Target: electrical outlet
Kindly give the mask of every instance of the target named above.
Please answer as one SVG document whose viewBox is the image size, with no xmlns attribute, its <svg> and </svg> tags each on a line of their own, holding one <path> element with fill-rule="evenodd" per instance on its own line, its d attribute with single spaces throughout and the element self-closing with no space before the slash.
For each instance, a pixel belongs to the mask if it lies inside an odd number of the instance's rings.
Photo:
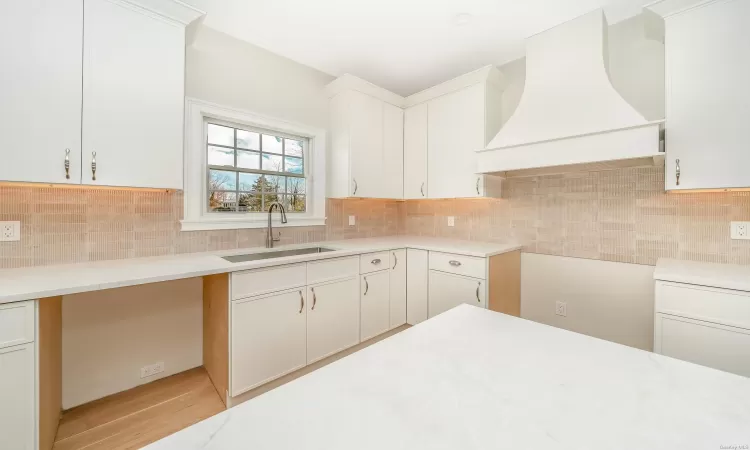
<svg viewBox="0 0 750 450">
<path fill-rule="evenodd" d="M 164 362 L 158 362 L 153 364 L 145 366 L 140 369 L 140 378 L 146 378 L 165 371 Z"/>
<path fill-rule="evenodd" d="M 731 233 L 731 239 L 736 240 L 750 240 L 750 222 L 746 222 L 732 221 L 731 224 L 730 235 Z"/>
<path fill-rule="evenodd" d="M 354 215 L 350 215 L 348 220 L 349 222 L 349 226 L 354 226 L 356 223 L 356 217 Z"/>
<path fill-rule="evenodd" d="M 7 221 L 5 222 L 0 222 L 0 241 L 20 241 L 20 221 Z"/>
<path fill-rule="evenodd" d="M 447 219 L 447 223 L 449 227 L 454 227 L 455 225 L 455 217 L 453 216 L 448 216 Z"/>
<path fill-rule="evenodd" d="M 556 304 L 556 309 L 555 314 L 561 316 L 566 317 L 567 315 L 567 303 L 565 302 L 557 301 Z"/>
</svg>

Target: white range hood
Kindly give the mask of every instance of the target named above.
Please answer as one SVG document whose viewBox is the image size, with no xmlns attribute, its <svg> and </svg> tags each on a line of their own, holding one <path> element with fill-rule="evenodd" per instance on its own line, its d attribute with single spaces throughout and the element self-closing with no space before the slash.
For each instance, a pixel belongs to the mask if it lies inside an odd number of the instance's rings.
<svg viewBox="0 0 750 450">
<path fill-rule="evenodd" d="M 660 122 L 650 122 L 619 95 L 610 82 L 608 70 L 607 41 L 607 23 L 602 10 L 597 10 L 527 39 L 526 52 L 526 78 L 523 95 L 515 112 L 485 149 L 478 151 L 478 173 L 500 173 L 510 176 L 527 174 L 564 172 L 568 170 L 650 165 L 663 163 L 663 154 L 660 150 Z"/>
</svg>

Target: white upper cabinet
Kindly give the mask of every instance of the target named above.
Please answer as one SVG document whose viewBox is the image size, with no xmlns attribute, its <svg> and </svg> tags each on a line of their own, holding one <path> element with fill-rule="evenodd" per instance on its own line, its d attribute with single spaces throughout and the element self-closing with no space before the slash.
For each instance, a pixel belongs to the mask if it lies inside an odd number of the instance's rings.
<svg viewBox="0 0 750 450">
<path fill-rule="evenodd" d="M 750 134 L 747 129 L 750 118 L 750 54 L 748 50 L 747 28 L 750 24 L 750 2 L 744 0 L 714 1 L 666 18 L 666 190 L 697 189 L 750 188 Z"/>
<path fill-rule="evenodd" d="M 183 25 L 126 3 L 103 0 L 85 0 L 85 14 L 83 96 L 83 184 L 182 189 L 183 163 L 183 130 L 185 30 Z M 96 172 L 91 166 L 96 161 Z"/>
<path fill-rule="evenodd" d="M 81 150 L 81 96 L 83 20 L 83 0 L 27 0 L 5 2 L 0 19 L 0 38 L 4 44 L 0 48 L 2 83 L 0 87 L 0 121 L 2 128 L 0 135 L 0 181 L 14 181 L 80 184 Z M 65 167 L 66 149 L 68 158 L 67 178 Z"/>
<path fill-rule="evenodd" d="M 422 199 L 427 198 L 428 192 L 427 178 L 428 154 L 427 129 L 428 115 L 427 103 L 422 103 L 406 109 L 404 113 L 404 199 Z"/>
<path fill-rule="evenodd" d="M 403 111 L 400 107 L 401 97 L 376 87 L 364 81 L 346 75 L 329 84 L 327 90 L 331 100 L 331 126 L 332 136 L 327 162 L 328 197 L 350 197 L 403 199 Z"/>
</svg>

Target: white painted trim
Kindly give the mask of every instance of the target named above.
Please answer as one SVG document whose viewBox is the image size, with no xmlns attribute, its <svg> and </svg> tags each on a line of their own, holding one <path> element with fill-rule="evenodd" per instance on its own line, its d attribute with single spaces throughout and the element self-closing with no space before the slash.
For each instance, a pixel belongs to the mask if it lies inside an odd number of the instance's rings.
<svg viewBox="0 0 750 450">
<path fill-rule="evenodd" d="M 186 98 L 185 109 L 185 119 L 184 178 L 185 182 L 184 201 L 184 217 L 181 221 L 183 231 L 264 228 L 267 224 L 267 216 L 262 213 L 234 214 L 223 217 L 207 211 L 206 171 L 206 157 L 204 133 L 204 122 L 206 117 L 232 123 L 278 131 L 298 136 L 309 138 L 309 146 L 305 167 L 307 182 L 307 212 L 300 214 L 288 214 L 288 224 L 274 224 L 274 226 L 316 226 L 325 224 L 326 152 L 326 130 L 271 117 L 239 109 L 216 104 L 193 98 Z"/>
<path fill-rule="evenodd" d="M 685 12 L 692 9 L 716 2 L 717 0 L 659 0 L 645 6 L 643 8 L 651 11 L 664 18 Z"/>
<path fill-rule="evenodd" d="M 177 0 L 114 0 L 119 3 L 127 3 L 137 8 L 146 10 L 158 15 L 163 18 L 180 24 L 186 26 L 198 19 L 205 16 L 205 12 L 181 1 Z"/>
<path fill-rule="evenodd" d="M 472 85 L 485 82 L 494 84 L 503 89 L 507 86 L 507 81 L 498 68 L 492 65 L 489 65 L 473 71 L 406 97 L 402 107 L 407 108 L 459 90 Z"/>
<path fill-rule="evenodd" d="M 398 95 L 367 81 L 350 74 L 344 74 L 325 86 L 325 91 L 328 98 L 332 98 L 342 92 L 353 90 L 371 96 L 400 108 L 404 108 L 404 97 Z"/>
</svg>

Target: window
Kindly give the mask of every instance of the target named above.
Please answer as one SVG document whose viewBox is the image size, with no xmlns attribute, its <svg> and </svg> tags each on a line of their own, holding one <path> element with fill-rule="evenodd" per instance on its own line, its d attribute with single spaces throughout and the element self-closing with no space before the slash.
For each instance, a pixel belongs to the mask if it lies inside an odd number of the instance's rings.
<svg viewBox="0 0 750 450">
<path fill-rule="evenodd" d="M 305 213 L 306 207 L 305 151 L 308 146 L 308 138 L 247 127 L 234 126 L 206 121 L 206 132 L 207 172 L 208 178 L 207 193 L 208 197 L 207 202 L 208 211 L 216 213 L 241 213 L 266 211 L 272 202 L 281 202 L 289 213 Z"/>
<path fill-rule="evenodd" d="M 185 145 L 184 216 L 181 222 L 181 231 L 224 230 L 267 227 L 267 208 L 274 201 L 282 202 L 288 213 L 288 223 L 280 224 L 278 215 L 274 214 L 275 227 L 321 226 L 325 224 L 326 153 L 326 129 L 320 128 L 192 98 L 186 98 Z"/>
</svg>

